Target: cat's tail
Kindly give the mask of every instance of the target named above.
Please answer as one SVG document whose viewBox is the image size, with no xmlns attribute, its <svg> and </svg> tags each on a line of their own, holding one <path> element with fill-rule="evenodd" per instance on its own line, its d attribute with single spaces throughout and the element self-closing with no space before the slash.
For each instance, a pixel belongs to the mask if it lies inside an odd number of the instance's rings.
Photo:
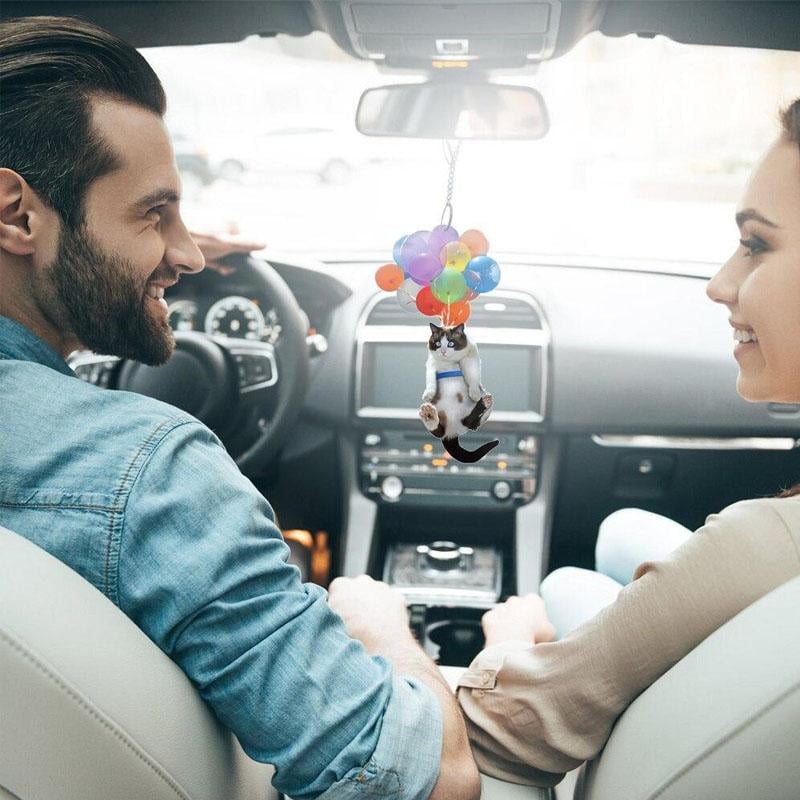
<svg viewBox="0 0 800 800">
<path fill-rule="evenodd" d="M 444 448 L 453 458 L 463 463 L 472 463 L 476 462 L 482 458 L 490 451 L 499 444 L 499 440 L 493 440 L 482 445 L 473 451 L 468 451 L 461 447 L 457 437 L 451 438 L 443 438 L 442 441 Z"/>
</svg>

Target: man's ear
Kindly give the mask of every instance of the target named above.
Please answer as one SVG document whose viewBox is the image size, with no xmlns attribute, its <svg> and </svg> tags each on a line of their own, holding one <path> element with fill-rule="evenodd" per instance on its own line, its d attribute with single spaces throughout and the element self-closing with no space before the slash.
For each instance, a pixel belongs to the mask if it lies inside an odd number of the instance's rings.
<svg viewBox="0 0 800 800">
<path fill-rule="evenodd" d="M 45 207 L 41 200 L 25 180 L 18 173 L 6 168 L 0 168 L 0 249 L 12 255 L 24 256 L 34 254 L 37 246 L 37 236 L 41 234 L 41 229 L 45 219 Z"/>
</svg>

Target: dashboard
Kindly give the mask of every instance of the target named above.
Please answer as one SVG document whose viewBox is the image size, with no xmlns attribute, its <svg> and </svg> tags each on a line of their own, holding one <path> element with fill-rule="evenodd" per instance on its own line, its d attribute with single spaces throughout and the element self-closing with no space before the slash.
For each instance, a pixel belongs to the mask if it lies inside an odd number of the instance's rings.
<svg viewBox="0 0 800 800">
<path fill-rule="evenodd" d="M 466 329 L 480 349 L 487 388 L 496 398 L 492 419 L 471 437 L 501 439 L 494 457 L 464 471 L 448 461 L 417 419 L 416 406 L 423 388 L 428 328 L 426 319 L 395 310 L 392 295 L 380 292 L 373 279 L 379 260 L 320 261 L 274 258 L 269 261 L 293 291 L 313 330 L 325 336 L 328 347 L 311 360 L 308 391 L 300 417 L 283 451 L 277 481 L 263 488 L 288 526 L 317 527 L 354 536 L 374 523 L 346 517 L 364 503 L 379 509 L 377 525 L 386 531 L 427 530 L 436 539 L 444 523 L 480 543 L 490 530 L 496 536 L 529 526 L 539 513 L 550 521 L 549 568 L 567 564 L 590 566 L 598 523 L 616 508 L 634 505 L 667 515 L 690 527 L 699 527 L 707 515 L 745 497 L 772 494 L 800 478 L 800 406 L 746 403 L 735 392 L 737 369 L 726 311 L 705 296 L 706 279 L 691 273 L 630 270 L 611 264 L 600 267 L 559 259 L 525 262 L 502 258 L 503 282 L 493 294 L 497 302 L 478 309 Z M 168 292 L 173 324 L 235 337 L 280 341 L 280 320 L 269 313 L 273 306 L 239 275 L 224 276 L 208 271 L 182 281 Z M 344 566 L 353 573 L 367 568 L 368 539 L 348 542 Z M 542 556 L 529 553 L 520 564 Z"/>
<path fill-rule="evenodd" d="M 485 382 L 496 398 L 494 418 L 534 431 L 677 435 L 750 435 L 800 432 L 800 407 L 744 402 L 735 391 L 737 370 L 725 309 L 713 305 L 705 295 L 706 279 L 696 275 L 581 266 L 578 262 L 515 263 L 503 260 L 503 282 L 488 298 L 501 301 L 466 323 L 482 353 L 484 369 L 496 374 L 495 387 Z M 329 348 L 318 361 L 306 403 L 309 413 L 342 426 L 363 422 L 365 417 L 414 419 L 415 374 L 422 383 L 428 327 L 424 316 L 392 313 L 392 296 L 377 289 L 373 280 L 378 261 L 322 262 L 281 259 L 269 260 L 294 293 L 312 331 L 326 335 Z M 241 275 L 223 276 L 208 269 L 167 290 L 172 328 L 279 343 L 282 324 L 269 300 Z M 535 354 L 530 361 L 512 352 L 522 344 Z"/>
</svg>

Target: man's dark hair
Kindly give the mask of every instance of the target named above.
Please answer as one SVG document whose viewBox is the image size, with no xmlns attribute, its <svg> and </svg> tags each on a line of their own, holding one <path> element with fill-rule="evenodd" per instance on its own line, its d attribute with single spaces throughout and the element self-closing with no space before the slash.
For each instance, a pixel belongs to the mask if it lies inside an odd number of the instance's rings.
<svg viewBox="0 0 800 800">
<path fill-rule="evenodd" d="M 66 225 L 75 231 L 83 222 L 85 193 L 92 182 L 120 166 L 119 158 L 93 129 L 91 122 L 91 99 L 106 97 L 137 105 L 163 116 L 166 108 L 165 94 L 158 77 L 144 58 L 128 43 L 101 28 L 79 19 L 44 16 L 21 18 L 0 23 L 0 167 L 12 169 L 24 178 L 47 205 L 57 211 Z"/>
</svg>

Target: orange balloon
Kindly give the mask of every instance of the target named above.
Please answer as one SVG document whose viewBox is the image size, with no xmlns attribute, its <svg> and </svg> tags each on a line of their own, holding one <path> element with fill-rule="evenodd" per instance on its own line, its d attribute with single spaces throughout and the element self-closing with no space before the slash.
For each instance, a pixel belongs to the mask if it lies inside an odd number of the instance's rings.
<svg viewBox="0 0 800 800">
<path fill-rule="evenodd" d="M 474 229 L 470 229 L 461 234 L 460 241 L 468 247 L 473 256 L 486 255 L 489 248 L 489 243 L 486 237 L 481 231 Z"/>
<path fill-rule="evenodd" d="M 468 320 L 471 310 L 469 301 L 463 300 L 446 307 L 445 305 L 441 313 L 444 327 L 450 327 L 464 323 Z"/>
<path fill-rule="evenodd" d="M 426 316 L 437 316 L 443 312 L 444 304 L 433 296 L 430 286 L 423 286 L 417 294 L 416 299 L 416 304 L 419 311 Z"/>
<path fill-rule="evenodd" d="M 377 285 L 384 291 L 394 291 L 399 288 L 405 278 L 404 270 L 396 264 L 390 263 L 382 266 L 376 271 L 375 276 Z"/>
</svg>

